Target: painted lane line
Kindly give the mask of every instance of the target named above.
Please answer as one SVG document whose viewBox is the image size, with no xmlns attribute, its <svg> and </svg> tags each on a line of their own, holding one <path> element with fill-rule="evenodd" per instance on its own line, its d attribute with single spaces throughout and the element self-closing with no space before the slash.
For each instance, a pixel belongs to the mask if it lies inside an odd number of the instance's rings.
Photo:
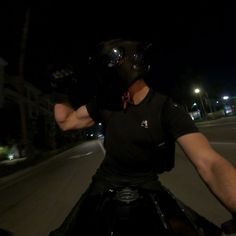
<svg viewBox="0 0 236 236">
<path fill-rule="evenodd" d="M 90 156 L 92 153 L 93 155 L 93 152 L 89 152 L 87 153 L 74 155 L 68 158 L 71 159 L 78 159 L 78 158 Z"/>
</svg>

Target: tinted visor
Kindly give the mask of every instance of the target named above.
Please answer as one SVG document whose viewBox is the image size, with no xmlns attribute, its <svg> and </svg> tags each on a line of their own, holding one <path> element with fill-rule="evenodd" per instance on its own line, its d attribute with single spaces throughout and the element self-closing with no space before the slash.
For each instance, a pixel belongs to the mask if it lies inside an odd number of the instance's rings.
<svg viewBox="0 0 236 236">
<path fill-rule="evenodd" d="M 124 49 L 119 47 L 116 47 L 112 48 L 110 53 L 108 55 L 108 59 L 107 66 L 110 67 L 114 67 L 120 64 L 121 64 L 121 63 L 125 56 Z"/>
<path fill-rule="evenodd" d="M 147 50 L 150 48 L 151 44 L 148 44 L 144 45 L 137 46 L 134 48 L 125 48 L 125 46 L 115 47 L 111 47 L 102 57 L 102 64 L 110 68 L 120 65 L 125 61 L 124 59 L 126 58 L 131 61 L 132 61 L 134 65 L 139 65 L 143 63 L 144 63 L 144 55 L 145 55 Z"/>
</svg>

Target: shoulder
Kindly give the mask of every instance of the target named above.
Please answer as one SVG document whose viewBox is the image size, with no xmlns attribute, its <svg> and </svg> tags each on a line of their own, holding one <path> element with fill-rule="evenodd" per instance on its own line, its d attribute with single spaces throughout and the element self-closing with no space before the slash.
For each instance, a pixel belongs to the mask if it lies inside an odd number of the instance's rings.
<svg viewBox="0 0 236 236">
<path fill-rule="evenodd" d="M 175 140 L 179 137 L 186 134 L 198 132 L 198 129 L 188 113 L 185 109 L 183 105 L 177 102 L 170 97 L 166 95 L 166 99 L 164 104 L 162 108 L 162 119 L 164 123 L 167 128 L 169 133 L 171 133 Z"/>
<path fill-rule="evenodd" d="M 151 91 L 150 90 L 151 95 L 150 98 L 151 96 L 151 101 L 158 104 L 163 104 L 170 98 L 166 95 L 161 93 L 154 90 L 155 89 L 150 89 Z"/>
<path fill-rule="evenodd" d="M 100 103 L 96 97 L 95 97 L 89 101 L 85 106 L 87 110 L 88 113 L 92 119 L 96 122 L 104 122 L 106 123 L 114 112 L 114 111 L 104 108 Z"/>
<path fill-rule="evenodd" d="M 184 111 L 184 109 L 183 105 L 182 105 L 176 101 L 170 96 L 156 91 L 154 89 L 153 92 L 153 96 L 154 100 L 158 101 L 158 102 L 163 104 L 163 106 L 164 110 L 168 111 L 169 110 L 174 110 L 178 111 L 179 110 Z"/>
</svg>

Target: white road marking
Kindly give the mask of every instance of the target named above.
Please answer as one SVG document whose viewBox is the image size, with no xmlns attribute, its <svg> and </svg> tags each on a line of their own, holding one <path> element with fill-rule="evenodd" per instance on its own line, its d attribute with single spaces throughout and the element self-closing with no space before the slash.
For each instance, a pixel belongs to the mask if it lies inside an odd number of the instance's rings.
<svg viewBox="0 0 236 236">
<path fill-rule="evenodd" d="M 98 141 L 99 146 L 101 147 L 102 151 L 104 154 L 104 156 L 106 152 L 104 147 L 101 141 Z"/>
<path fill-rule="evenodd" d="M 68 158 L 71 159 L 75 159 L 83 157 L 90 156 L 92 153 L 93 155 L 93 152 L 89 152 L 87 153 L 74 155 Z"/>
</svg>

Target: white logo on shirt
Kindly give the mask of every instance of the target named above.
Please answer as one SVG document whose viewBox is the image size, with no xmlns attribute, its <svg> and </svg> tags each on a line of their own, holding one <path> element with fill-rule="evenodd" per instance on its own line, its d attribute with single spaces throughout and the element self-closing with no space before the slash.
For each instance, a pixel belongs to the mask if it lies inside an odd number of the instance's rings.
<svg viewBox="0 0 236 236">
<path fill-rule="evenodd" d="M 141 127 L 148 128 L 148 121 L 147 120 L 143 120 L 141 123 Z"/>
</svg>

